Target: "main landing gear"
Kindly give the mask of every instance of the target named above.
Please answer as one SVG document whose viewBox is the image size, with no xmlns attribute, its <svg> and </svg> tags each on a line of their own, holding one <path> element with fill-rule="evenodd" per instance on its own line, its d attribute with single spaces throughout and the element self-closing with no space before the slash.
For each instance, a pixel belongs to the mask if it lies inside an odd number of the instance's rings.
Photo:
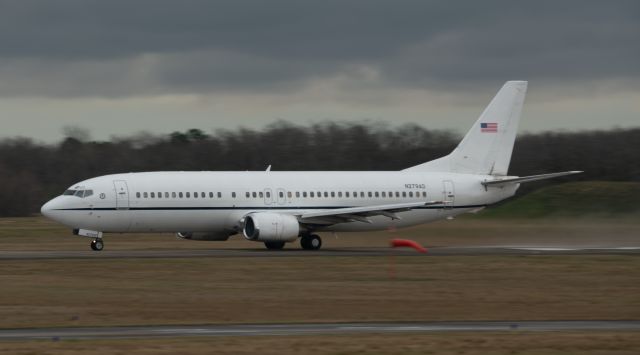
<svg viewBox="0 0 640 355">
<path fill-rule="evenodd" d="M 303 249 L 308 250 L 318 250 L 321 248 L 322 244 L 322 240 L 319 236 L 314 234 L 309 234 L 311 235 L 303 235 L 300 240 L 300 244 Z"/>
<path fill-rule="evenodd" d="M 91 249 L 95 251 L 99 251 L 103 250 L 104 246 L 103 240 L 99 238 L 95 238 L 91 243 Z"/>
</svg>

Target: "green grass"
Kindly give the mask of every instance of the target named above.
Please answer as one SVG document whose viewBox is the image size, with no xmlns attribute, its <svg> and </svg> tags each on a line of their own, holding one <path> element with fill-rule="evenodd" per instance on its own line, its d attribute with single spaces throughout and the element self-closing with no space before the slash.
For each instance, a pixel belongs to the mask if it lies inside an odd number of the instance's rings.
<svg viewBox="0 0 640 355">
<path fill-rule="evenodd" d="M 521 197 L 517 197 L 505 203 L 481 212 L 478 217 L 502 217 L 529 218 L 552 217 L 584 217 L 588 216 L 609 217 L 631 216 L 640 214 L 640 182 L 621 182 L 592 181 L 588 182 L 575 182 L 545 187 Z"/>
</svg>

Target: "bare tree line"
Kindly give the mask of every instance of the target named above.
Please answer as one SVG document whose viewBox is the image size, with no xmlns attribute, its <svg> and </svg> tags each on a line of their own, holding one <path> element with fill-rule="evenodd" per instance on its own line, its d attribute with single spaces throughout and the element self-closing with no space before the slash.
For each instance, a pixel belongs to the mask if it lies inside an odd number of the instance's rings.
<svg viewBox="0 0 640 355">
<path fill-rule="evenodd" d="M 326 123 L 307 126 L 300 126 L 279 121 L 262 130 L 241 129 L 218 131 L 210 135 L 197 128 L 164 136 L 143 134 L 106 141 L 86 141 L 81 137 L 68 136 L 57 144 L 41 144 L 25 137 L 0 140 L 0 216 L 25 216 L 38 212 L 41 204 L 61 192 L 71 184 L 87 178 L 111 173 L 168 170 L 263 170 L 269 165 L 273 165 L 273 170 L 398 170 L 448 154 L 459 141 L 459 137 L 447 131 L 430 131 L 416 125 L 409 125 L 393 128 L 387 126 L 346 123 Z M 576 180 L 640 181 L 640 128 L 624 130 L 524 134 L 516 140 L 510 171 L 514 175 L 526 175 L 565 170 L 585 170 L 584 174 L 569 179 Z M 539 187 L 541 184 L 523 186 L 523 192 Z"/>
</svg>

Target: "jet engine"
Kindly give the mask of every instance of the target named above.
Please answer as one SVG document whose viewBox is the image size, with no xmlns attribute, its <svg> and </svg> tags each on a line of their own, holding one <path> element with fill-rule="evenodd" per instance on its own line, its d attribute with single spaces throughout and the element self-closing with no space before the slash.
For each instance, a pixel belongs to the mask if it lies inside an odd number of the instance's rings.
<svg viewBox="0 0 640 355">
<path fill-rule="evenodd" d="M 275 242 L 290 242 L 296 240 L 299 234 L 300 229 L 298 221 L 296 217 L 289 215 L 266 212 L 252 213 L 244 217 L 243 222 L 243 234 L 245 238 L 252 241 Z"/>
<path fill-rule="evenodd" d="M 183 239 L 195 240 L 214 241 L 226 241 L 230 237 L 231 233 L 224 231 L 220 232 L 180 232 L 176 234 L 177 237 Z"/>
</svg>

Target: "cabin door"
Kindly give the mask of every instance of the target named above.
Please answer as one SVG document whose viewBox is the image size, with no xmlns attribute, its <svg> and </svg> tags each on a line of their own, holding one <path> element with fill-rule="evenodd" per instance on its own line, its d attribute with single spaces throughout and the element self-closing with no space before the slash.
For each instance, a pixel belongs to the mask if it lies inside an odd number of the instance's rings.
<svg viewBox="0 0 640 355">
<path fill-rule="evenodd" d="M 443 183 L 443 199 L 445 208 L 451 208 L 454 206 L 455 202 L 455 192 L 454 185 L 453 181 L 449 180 L 444 180 Z"/>
<path fill-rule="evenodd" d="M 129 194 L 128 187 L 126 181 L 122 180 L 114 180 L 113 182 L 116 195 L 116 209 L 121 210 L 129 210 Z"/>
</svg>

